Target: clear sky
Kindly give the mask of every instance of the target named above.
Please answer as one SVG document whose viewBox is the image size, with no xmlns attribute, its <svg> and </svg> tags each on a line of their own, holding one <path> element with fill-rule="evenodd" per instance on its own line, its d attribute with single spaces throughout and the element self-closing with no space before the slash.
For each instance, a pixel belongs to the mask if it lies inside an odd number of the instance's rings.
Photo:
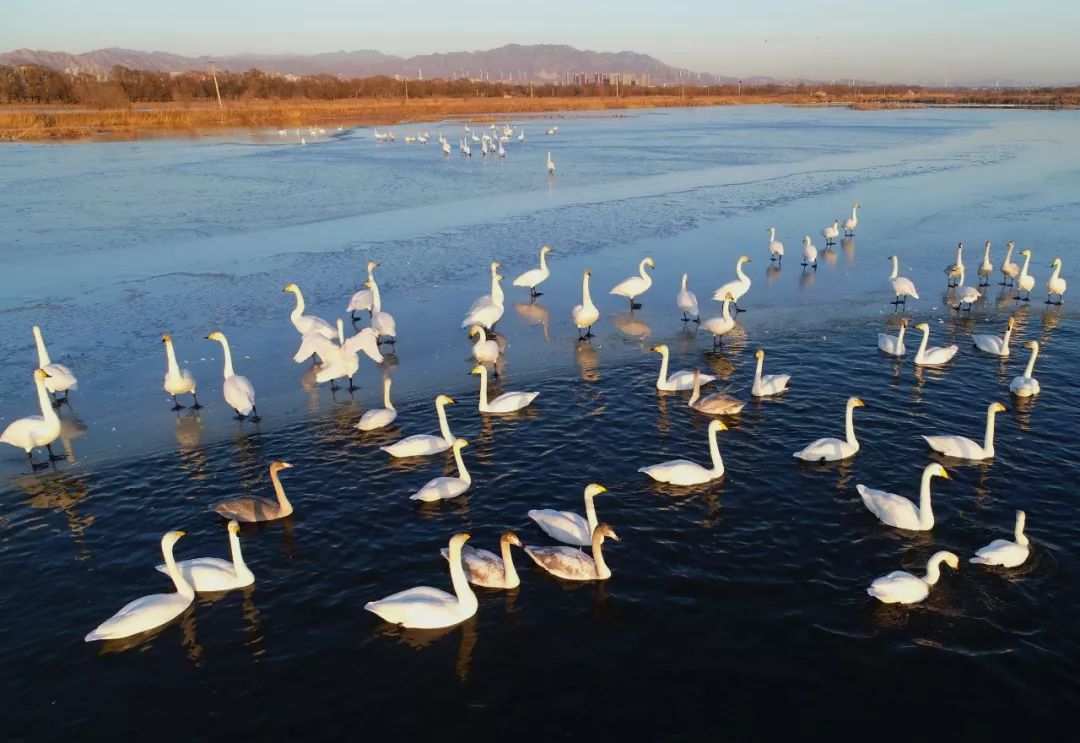
<svg viewBox="0 0 1080 743">
<path fill-rule="evenodd" d="M 1059 83 L 1080 81 L 1080 0 L 896 0 L 889 2 L 842 0 L 649 0 L 508 0 L 480 3 L 433 0 L 317 0 L 311 3 L 300 0 L 22 0 L 0 0 L 0 51 L 23 47 L 78 52 L 114 46 L 192 55 L 246 52 L 273 53 L 372 49 L 405 56 L 428 52 L 485 49 L 509 43 L 560 43 L 601 51 L 631 50 L 648 53 L 671 65 L 724 75 L 893 80 L 931 84 L 1009 79 L 1022 82 Z"/>
</svg>

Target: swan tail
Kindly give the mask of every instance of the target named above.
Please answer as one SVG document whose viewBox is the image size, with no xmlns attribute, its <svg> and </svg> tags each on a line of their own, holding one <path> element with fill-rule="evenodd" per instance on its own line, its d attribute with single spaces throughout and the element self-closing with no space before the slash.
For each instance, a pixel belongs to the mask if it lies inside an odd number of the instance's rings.
<svg viewBox="0 0 1080 743">
<path fill-rule="evenodd" d="M 915 291 L 913 290 L 909 293 L 912 298 L 917 300 L 920 299 L 919 294 Z"/>
</svg>

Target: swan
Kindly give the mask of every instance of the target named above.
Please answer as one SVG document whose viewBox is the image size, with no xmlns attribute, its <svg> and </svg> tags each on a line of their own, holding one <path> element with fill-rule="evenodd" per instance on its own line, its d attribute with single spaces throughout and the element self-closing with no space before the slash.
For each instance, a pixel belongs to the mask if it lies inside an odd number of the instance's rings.
<svg viewBox="0 0 1080 743">
<path fill-rule="evenodd" d="M 517 412 L 529 406 L 538 396 L 540 392 L 522 392 L 516 391 L 503 393 L 492 399 L 488 400 L 487 377 L 487 368 L 481 365 L 477 365 L 471 370 L 471 374 L 479 375 L 480 384 L 479 399 L 479 410 L 483 413 L 503 414 Z"/>
<path fill-rule="evenodd" d="M 545 245 L 541 247 L 539 261 L 539 268 L 529 270 L 521 274 L 512 282 L 514 286 L 527 287 L 530 289 L 530 296 L 535 297 L 542 296 L 542 293 L 536 292 L 536 287 L 550 277 L 550 271 L 546 263 L 546 255 L 554 250 L 550 247 Z"/>
<path fill-rule="evenodd" d="M 646 267 L 656 269 L 652 257 L 646 257 L 639 265 L 639 275 L 630 277 L 624 280 L 611 289 L 610 294 L 629 298 L 631 310 L 640 309 L 642 304 L 633 302 L 635 298 L 645 293 L 652 286 L 652 279 L 646 272 Z"/>
<path fill-rule="evenodd" d="M 466 314 L 471 314 L 480 308 L 498 301 L 498 303 L 504 303 L 504 295 L 500 285 L 497 280 L 498 273 L 498 269 L 501 268 L 501 263 L 497 261 L 493 261 L 490 266 L 491 284 L 490 294 L 479 296 L 471 305 Z"/>
<path fill-rule="evenodd" d="M 471 476 L 466 468 L 462 457 L 461 450 L 468 445 L 468 440 L 458 438 L 454 442 L 452 448 L 454 457 L 458 472 L 458 477 L 441 476 L 432 479 L 410 496 L 410 500 L 416 500 L 426 502 L 431 502 L 458 497 L 467 491 L 471 485 Z"/>
<path fill-rule="evenodd" d="M 983 260 L 980 264 L 977 272 L 979 279 L 978 287 L 990 286 L 990 278 L 993 272 L 994 268 L 990 258 L 991 241 L 986 241 Z"/>
<path fill-rule="evenodd" d="M 763 349 L 758 349 L 755 354 L 757 362 L 751 393 L 753 397 L 765 397 L 779 394 L 785 391 L 790 380 L 790 375 L 785 374 L 775 375 L 762 375 L 763 361 L 765 355 Z"/>
<path fill-rule="evenodd" d="M 555 164 L 551 156 L 551 152 L 548 150 L 547 155 L 546 167 L 549 175 L 553 175 L 555 172 Z"/>
<path fill-rule="evenodd" d="M 928 324 L 924 322 L 914 326 L 923 332 L 922 340 L 914 358 L 914 364 L 921 366 L 932 366 L 945 364 L 953 358 L 959 349 L 955 344 L 943 347 L 927 347 L 930 329 Z"/>
<path fill-rule="evenodd" d="M 854 432 L 853 415 L 854 409 L 865 405 L 861 399 L 853 396 L 847 400 L 845 424 L 846 438 L 843 440 L 835 438 L 821 438 L 809 444 L 801 450 L 794 453 L 794 457 L 810 462 L 838 461 L 853 456 L 861 449 Z"/>
<path fill-rule="evenodd" d="M 290 283 L 283 288 L 283 292 L 293 294 L 296 301 L 295 309 L 290 313 L 290 320 L 301 336 L 311 333 L 317 333 L 331 340 L 337 338 L 337 332 L 335 327 L 325 320 L 316 316 L 304 314 L 305 302 L 300 288 L 294 283 Z"/>
<path fill-rule="evenodd" d="M 818 252 L 817 247 L 813 244 L 809 235 L 805 235 L 803 239 L 803 258 L 802 267 L 812 266 L 815 270 L 817 267 L 817 260 Z"/>
<path fill-rule="evenodd" d="M 478 601 L 468 582 L 463 566 L 462 547 L 471 536 L 466 533 L 458 533 L 451 537 L 449 544 L 448 558 L 454 594 L 435 588 L 424 586 L 408 589 L 376 601 L 368 602 L 364 608 L 390 623 L 413 629 L 438 629 L 456 625 L 473 616 L 478 609 Z"/>
<path fill-rule="evenodd" d="M 821 232 L 826 241 L 826 246 L 833 245 L 837 236 L 839 236 L 840 228 L 839 230 L 840 221 L 837 217 L 832 226 L 828 226 L 822 229 Z"/>
<path fill-rule="evenodd" d="M 383 428 L 391 424 L 397 418 L 397 412 L 391 401 L 390 392 L 392 381 L 388 375 L 383 380 L 383 407 L 370 409 L 366 411 L 356 425 L 356 429 L 365 432 Z"/>
<path fill-rule="evenodd" d="M 742 269 L 743 264 L 752 262 L 750 258 L 744 255 L 737 260 L 736 267 L 737 278 L 724 284 L 715 291 L 712 298 L 717 301 L 723 301 L 726 296 L 730 294 L 737 306 L 738 301 L 744 296 L 749 289 L 752 281 L 745 274 Z"/>
<path fill-rule="evenodd" d="M 591 545 L 592 536 L 598 523 L 594 501 L 595 496 L 608 492 L 603 485 L 592 483 L 584 488 L 585 517 L 573 512 L 548 509 L 533 509 L 528 512 L 528 516 L 548 535 L 559 542 L 580 547 Z"/>
<path fill-rule="evenodd" d="M 355 312 L 360 311 L 367 311 L 371 312 L 373 304 L 372 299 L 372 292 L 367 282 L 374 282 L 373 270 L 380 265 L 375 261 L 369 261 L 367 265 L 367 278 L 363 288 L 355 292 L 352 296 L 345 310 L 350 313 L 352 321 L 356 321 Z"/>
<path fill-rule="evenodd" d="M 923 436 L 930 448 L 946 456 L 959 459 L 976 460 L 992 459 L 995 455 L 994 442 L 995 420 L 996 413 L 1006 411 L 1005 406 L 995 401 L 988 406 L 984 442 L 982 446 L 968 438 L 960 436 Z"/>
<path fill-rule="evenodd" d="M 1024 374 L 1014 377 L 1010 384 L 1010 391 L 1015 395 L 1019 397 L 1029 397 L 1038 395 L 1041 391 L 1039 381 L 1032 376 L 1036 359 L 1039 352 L 1039 345 L 1038 341 L 1031 340 L 1025 346 L 1031 350 L 1031 354 L 1027 365 Z"/>
<path fill-rule="evenodd" d="M 684 323 L 691 320 L 698 322 L 699 314 L 698 302 L 695 294 L 687 288 L 688 273 L 682 275 L 680 291 L 676 294 L 676 304 L 678 308 L 682 313 L 682 319 Z"/>
<path fill-rule="evenodd" d="M 499 283 L 504 277 L 496 273 L 492 276 L 492 293 L 488 298 L 488 302 L 472 308 L 461 324 L 461 328 L 468 328 L 474 325 L 478 325 L 492 332 L 495 325 L 504 313 L 504 295 Z M 498 266 L 497 262 L 492 266 Z"/>
<path fill-rule="evenodd" d="M 176 618 L 190 606 L 194 598 L 194 589 L 182 576 L 173 558 L 173 545 L 186 533 L 182 531 L 169 531 L 161 538 L 161 546 L 167 573 L 176 587 L 176 593 L 146 595 L 127 604 L 111 617 L 85 636 L 85 642 L 126 638 L 161 626 Z"/>
<path fill-rule="evenodd" d="M 692 389 L 694 381 L 694 373 L 689 370 L 682 370 L 675 372 L 668 376 L 669 352 L 668 346 L 662 344 L 652 347 L 652 351 L 660 354 L 662 359 L 656 385 L 657 389 L 663 391 L 684 391 Z M 717 379 L 712 375 L 700 375 L 701 384 L 706 384 Z"/>
<path fill-rule="evenodd" d="M 600 523 L 594 530 L 591 541 L 592 549 L 591 557 L 579 549 L 565 546 L 543 547 L 524 547 L 526 552 L 536 564 L 552 575 L 567 580 L 581 581 L 604 580 L 610 578 L 612 574 L 602 555 L 602 544 L 606 536 L 618 542 L 620 540 L 610 525 Z"/>
<path fill-rule="evenodd" d="M 1063 296 L 1067 289 L 1067 285 L 1066 280 L 1060 277 L 1062 262 L 1061 258 L 1055 258 L 1051 265 L 1053 269 L 1051 276 L 1047 282 L 1048 296 L 1046 303 L 1059 305 L 1062 304 Z M 1059 299 L 1053 302 L 1051 298 L 1054 294 L 1058 295 Z"/>
<path fill-rule="evenodd" d="M 451 153 L 451 149 L 450 145 L 448 141 L 444 139 L 442 143 L 441 150 L 445 157 L 449 157 Z"/>
<path fill-rule="evenodd" d="M 197 592 L 212 592 L 229 590 L 254 584 L 255 577 L 244 561 L 241 551 L 239 536 L 239 523 L 232 519 L 227 526 L 232 561 L 216 558 L 199 558 L 184 560 L 175 563 L 183 578 Z M 169 565 L 161 564 L 156 567 L 159 572 L 169 574 Z"/>
<path fill-rule="evenodd" d="M 520 585 L 520 579 L 515 568 L 511 552 L 511 545 L 525 547 L 514 532 L 509 530 L 500 535 L 500 556 L 486 550 L 474 548 L 467 545 L 463 546 L 461 556 L 466 577 L 471 584 L 491 589 L 514 589 Z M 442 548 L 441 555 L 449 561 L 450 553 L 449 548 Z"/>
<path fill-rule="evenodd" d="M 724 393 L 713 393 L 704 398 L 700 397 L 701 381 L 700 369 L 694 369 L 694 384 L 688 404 L 691 408 L 700 412 L 711 415 L 737 415 L 743 408 L 746 403 Z"/>
<path fill-rule="evenodd" d="M 59 437 L 61 430 L 61 422 L 46 392 L 47 373 L 42 369 L 35 369 L 33 376 L 41 412 L 41 416 L 30 416 L 15 420 L 6 427 L 0 437 L 0 442 L 23 448 L 27 455 L 33 471 L 48 466 L 48 462 L 57 461 L 66 458 L 66 454 L 55 455 L 51 449 L 51 443 Z M 47 448 L 49 461 L 38 464 L 34 461 L 32 449 L 43 446 Z"/>
<path fill-rule="evenodd" d="M 776 230 L 774 226 L 767 229 L 770 236 L 768 246 L 770 257 L 770 262 L 777 261 L 782 262 L 782 258 L 784 254 L 784 248 L 783 243 L 775 239 Z"/>
<path fill-rule="evenodd" d="M 905 356 L 906 350 L 903 339 L 906 331 L 907 323 L 907 319 L 902 320 L 897 336 L 893 336 L 885 333 L 878 333 L 878 348 L 885 353 L 894 356 Z"/>
<path fill-rule="evenodd" d="M 891 303 L 897 305 L 904 304 L 906 308 L 906 300 L 909 296 L 915 299 L 919 299 L 916 287 L 910 279 L 898 275 L 898 256 L 893 255 L 888 258 L 892 261 L 892 269 L 889 279 L 891 283 L 892 289 L 897 298 Z"/>
<path fill-rule="evenodd" d="M 222 343 L 224 358 L 224 366 L 223 370 L 224 380 L 222 388 L 224 398 L 228 405 L 234 409 L 238 420 L 242 420 L 251 413 L 251 422 L 257 422 L 262 419 L 258 416 L 255 404 L 255 391 L 253 385 L 246 377 L 235 374 L 233 367 L 230 347 L 226 336 L 219 331 L 214 331 L 205 338 Z"/>
<path fill-rule="evenodd" d="M 503 141 L 504 140 L 500 139 L 498 147 L 498 154 L 500 158 L 506 158 L 506 151 L 503 145 Z"/>
<path fill-rule="evenodd" d="M 170 333 L 162 334 L 162 341 L 165 347 L 167 359 L 167 370 L 164 376 L 164 390 L 171 395 L 174 401 L 173 412 L 185 408 L 177 401 L 177 395 L 186 394 L 192 394 L 193 400 L 192 409 L 199 409 L 203 407 L 197 400 L 196 391 L 196 380 L 188 369 L 179 369 Z"/>
<path fill-rule="evenodd" d="M 524 128 L 522 128 L 519 133 L 519 134 L 517 138 L 518 142 L 525 142 L 525 132 Z"/>
<path fill-rule="evenodd" d="M 967 304 L 967 311 L 970 311 L 973 304 L 982 296 L 976 288 L 964 285 L 965 271 L 963 264 L 960 264 L 957 280 L 956 298 L 958 303 L 953 309 L 959 312 L 964 305 Z"/>
<path fill-rule="evenodd" d="M 688 460 L 672 460 L 639 468 L 638 471 L 646 474 L 654 480 L 658 482 L 681 486 L 699 485 L 722 477 L 726 471 L 718 448 L 717 437 L 718 432 L 728 430 L 722 421 L 711 420 L 707 431 L 712 467 L 707 468 Z"/>
<path fill-rule="evenodd" d="M 980 351 L 1002 357 L 1008 357 L 1010 354 L 1009 343 L 1015 324 L 1015 319 L 1010 317 L 1003 337 L 987 334 L 973 334 L 972 339 L 973 343 Z"/>
<path fill-rule="evenodd" d="M 359 389 L 353 383 L 353 378 L 359 368 L 359 352 L 362 351 L 376 363 L 382 363 L 384 359 L 378 347 L 378 336 L 373 328 L 363 328 L 347 340 L 344 336 L 344 324 L 342 319 L 337 318 L 338 343 L 333 342 L 316 333 L 306 334 L 302 339 L 301 345 L 293 359 L 296 363 L 301 363 L 316 353 L 323 362 L 316 374 L 315 381 L 320 384 L 329 381 L 332 389 L 336 389 L 334 380 L 346 377 L 349 381 L 348 391 Z"/>
<path fill-rule="evenodd" d="M 988 565 L 995 565 L 1012 568 L 1023 564 L 1028 558 L 1030 551 L 1029 541 L 1024 532 L 1026 521 L 1026 513 L 1022 510 L 1017 510 L 1015 514 L 1014 541 L 1002 539 L 997 539 L 976 551 L 976 556 L 969 559 L 969 563 Z"/>
<path fill-rule="evenodd" d="M 713 317 L 704 321 L 703 327 L 713 335 L 713 350 L 716 351 L 722 344 L 723 336 L 733 330 L 736 324 L 729 311 L 729 305 L 734 300 L 730 292 L 723 301 L 722 314 L 720 317 Z"/>
<path fill-rule="evenodd" d="M 381 450 L 396 458 L 431 455 L 446 451 L 450 448 L 455 437 L 451 434 L 446 416 L 445 406 L 456 402 L 450 396 L 440 395 L 435 398 L 435 405 L 438 417 L 441 436 L 418 434 L 407 437 L 393 444 L 380 447 Z"/>
<path fill-rule="evenodd" d="M 955 263 L 947 265 L 944 270 L 947 277 L 947 286 L 950 287 L 958 286 L 960 282 L 957 279 L 961 277 L 963 269 L 963 264 L 962 255 L 963 245 L 961 241 L 957 248 L 957 255 Z"/>
<path fill-rule="evenodd" d="M 854 235 L 858 222 L 857 210 L 862 206 L 858 203 L 855 203 L 852 208 L 852 212 L 851 217 L 845 220 L 843 224 L 845 235 L 845 237 L 850 237 Z"/>
<path fill-rule="evenodd" d="M 573 307 L 571 314 L 575 325 L 579 332 L 579 341 L 588 339 L 593 337 L 591 327 L 599 317 L 599 309 L 592 303 L 589 287 L 590 269 L 586 268 L 583 273 L 582 292 L 582 303 Z M 585 335 L 581 334 L 580 330 L 586 330 Z"/>
<path fill-rule="evenodd" d="M 469 337 L 478 336 L 477 340 L 472 349 L 472 354 L 475 360 L 480 363 L 487 362 L 495 363 L 500 355 L 500 349 L 497 341 L 488 339 L 483 327 L 479 326 L 473 326 L 470 330 Z"/>
<path fill-rule="evenodd" d="M 1015 279 L 1019 272 L 1019 266 L 1010 260 L 1015 247 L 1015 241 L 1010 240 L 1007 244 L 1007 252 L 1000 268 L 1003 278 L 999 285 L 1004 286 L 1015 285 Z"/>
<path fill-rule="evenodd" d="M 36 325 L 32 328 L 38 355 L 38 367 L 46 372 L 46 390 L 52 394 L 55 401 L 57 392 L 65 392 L 62 402 L 67 402 L 68 394 L 71 389 L 77 389 L 78 383 L 76 378 L 69 368 L 64 365 L 52 363 L 43 339 L 40 327 Z"/>
<path fill-rule="evenodd" d="M 396 323 L 392 315 L 381 310 L 381 295 L 377 284 L 372 280 L 367 283 L 372 292 L 372 303 L 371 328 L 375 331 L 378 341 L 386 342 L 392 345 L 396 344 Z"/>
<path fill-rule="evenodd" d="M 1018 290 L 1016 298 L 1019 301 L 1030 301 L 1030 291 L 1034 288 L 1035 282 L 1034 277 L 1028 273 L 1029 266 L 1032 254 L 1029 248 L 1020 252 L 1025 258 L 1019 274 L 1015 281 Z M 1024 297 L 1019 296 L 1021 291 L 1026 292 L 1028 296 Z"/>
<path fill-rule="evenodd" d="M 873 581 L 866 593 L 884 603 L 892 603 L 911 604 L 920 602 L 928 596 L 930 588 L 938 582 L 940 575 L 940 566 L 943 561 L 954 569 L 958 569 L 960 559 L 954 554 L 947 551 L 939 551 L 928 560 L 926 576 L 922 578 L 903 571 L 894 571 Z"/>
<path fill-rule="evenodd" d="M 871 489 L 857 483 L 856 488 L 868 510 L 872 513 L 884 524 L 898 528 L 914 531 L 929 531 L 934 525 L 934 518 L 931 506 L 930 482 L 933 477 L 937 476 L 947 479 L 951 479 L 948 473 L 940 464 L 933 463 L 925 466 L 922 476 L 919 507 L 907 498 L 879 490 Z"/>
<path fill-rule="evenodd" d="M 219 501 L 209 506 L 209 510 L 229 519 L 244 523 L 265 522 L 284 518 L 292 514 L 294 509 L 286 495 L 278 474 L 282 469 L 293 468 L 292 464 L 282 461 L 273 461 L 269 467 L 270 478 L 276 495 L 276 500 L 255 496 L 249 496 Z"/>
</svg>

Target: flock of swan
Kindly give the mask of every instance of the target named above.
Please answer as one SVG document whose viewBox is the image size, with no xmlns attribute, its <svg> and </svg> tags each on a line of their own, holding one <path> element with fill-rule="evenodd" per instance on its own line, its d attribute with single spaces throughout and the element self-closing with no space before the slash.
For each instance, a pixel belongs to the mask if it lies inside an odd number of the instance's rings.
<svg viewBox="0 0 1080 743">
<path fill-rule="evenodd" d="M 548 509 L 529 510 L 528 517 L 559 545 L 531 547 L 509 530 L 500 537 L 499 554 L 467 545 L 469 534 L 454 534 L 442 554 L 449 561 L 452 592 L 427 586 L 411 588 L 366 604 L 365 608 L 389 622 L 411 628 L 443 628 L 459 623 L 475 614 L 479 605 L 471 585 L 507 589 L 520 584 L 510 548 L 519 547 L 543 570 L 571 582 L 605 580 L 613 574 L 602 553 L 605 539 L 619 540 L 611 525 L 598 521 L 594 499 L 607 489 L 593 482 L 584 489 L 584 514 Z M 88 641 L 123 638 L 157 628 L 184 612 L 198 592 L 227 590 L 252 584 L 256 578 L 242 558 L 238 524 L 282 519 L 294 512 L 278 475 L 292 465 L 276 460 L 269 467 L 276 498 L 244 497 L 214 503 L 209 509 L 226 519 L 231 559 L 203 558 L 175 561 L 172 548 L 185 533 L 171 530 L 160 540 L 164 563 L 156 567 L 172 579 L 176 592 L 145 596 L 128 604 L 84 637 Z M 377 365 L 383 361 L 381 345 L 396 343 L 396 321 L 384 308 L 373 261 L 368 263 L 364 288 L 352 295 L 345 307 L 357 331 L 347 336 L 342 318 L 333 323 L 308 312 L 300 286 L 292 282 L 282 289 L 295 301 L 289 317 L 300 344 L 293 361 L 317 360 L 319 384 L 347 380 L 350 390 L 362 355 Z M 687 406 L 713 417 L 707 429 L 708 463 L 681 458 L 640 467 L 638 471 L 655 481 L 683 488 L 719 480 L 726 472 L 717 437 L 728 429 L 722 418 L 738 414 L 746 402 L 722 392 L 702 396 L 702 387 L 716 380 L 698 369 L 670 370 L 670 349 L 661 343 L 651 349 L 661 357 L 655 387 L 666 392 L 691 392 Z M 61 430 L 57 410 L 78 383 L 70 368 L 52 362 L 39 326 L 32 329 L 39 360 L 33 374 L 41 415 L 14 420 L 0 436 L 0 441 L 24 449 L 34 470 L 63 458 L 50 448 Z M 504 313 L 501 262 L 490 263 L 490 290 L 470 305 L 460 325 L 472 339 L 481 415 L 508 415 L 532 406 L 539 392 L 513 391 L 489 397 L 488 376 L 502 353 L 495 328 Z M 392 458 L 424 457 L 451 451 L 458 475 L 437 477 L 419 487 L 409 498 L 426 503 L 459 497 L 473 485 L 462 453 L 469 442 L 452 434 L 445 409 L 456 402 L 445 394 L 435 398 L 438 434 L 413 434 L 379 448 Z M 930 463 L 923 470 L 918 501 L 858 483 L 857 490 L 867 510 L 884 525 L 906 531 L 929 531 L 935 526 L 930 494 L 932 478 L 950 478 L 942 464 Z M 736 278 L 718 287 L 712 298 L 723 303 L 721 316 L 701 320 L 697 300 L 683 275 L 675 302 L 684 322 L 695 321 L 720 340 L 737 325 L 733 314 L 752 284 L 742 267 L 752 260 L 744 254 L 735 263 Z M 913 603 L 923 600 L 940 577 L 940 565 L 959 566 L 957 555 L 943 551 L 933 554 L 924 577 L 898 571 L 876 579 L 867 593 L 884 603 Z M 1006 408 L 998 402 L 989 403 L 982 443 L 960 435 L 924 435 L 928 448 L 956 460 L 981 461 L 993 459 L 995 415 Z M 854 395 L 846 401 L 843 437 L 821 437 L 793 453 L 795 458 L 808 462 L 840 461 L 859 454 L 854 415 L 864 401 Z M 258 421 L 254 384 L 235 370 L 227 337 L 216 330 L 205 337 L 223 347 L 223 398 L 239 420 Z M 1024 511 L 1017 511 L 1013 540 L 998 539 L 976 552 L 970 563 L 1014 567 L 1024 563 L 1029 553 Z M 162 335 L 166 365 L 163 388 L 179 411 L 180 396 L 191 395 L 192 408 L 200 408 L 194 374 L 179 367 L 171 335 Z M 636 273 L 611 287 L 610 294 L 628 299 L 632 312 L 652 286 L 653 258 L 643 258 Z M 581 343 L 588 343 L 599 312 L 590 295 L 591 270 L 583 270 L 581 302 L 569 311 Z M 785 394 L 791 379 L 789 374 L 763 374 L 765 351 L 758 348 L 750 395 L 760 399 Z M 355 427 L 363 432 L 387 428 L 398 416 L 390 397 L 391 381 L 383 378 L 383 407 L 366 411 Z M 553 250 L 545 245 L 539 250 L 539 265 L 520 274 L 512 283 L 536 298 L 552 273 L 546 261 Z M 956 357 L 958 346 L 928 347 L 929 325 L 918 323 L 923 337 L 913 359 L 916 365 L 942 366 Z M 1007 358 L 1014 322 L 1011 318 L 1002 336 L 973 334 L 972 345 L 982 353 Z M 1001 268 L 1006 283 L 1030 294 L 1034 280 L 1028 272 L 1032 252 L 1025 249 L 1022 269 L 1009 264 L 1013 243 Z M 1033 372 L 1039 343 L 1030 340 L 1031 355 L 1023 375 L 1014 378 L 1009 388 L 1018 398 L 1040 394 Z M 962 245 L 945 273 L 960 305 L 975 301 L 965 287 Z M 898 276 L 898 257 L 893 255 L 890 282 L 898 305 L 919 297 L 911 280 Z M 905 356 L 905 318 L 897 335 L 879 334 L 878 348 L 887 355 Z M 1047 286 L 1051 301 L 1061 302 L 1066 289 L 1058 258 Z M 782 261 L 783 247 L 769 227 L 769 259 Z M 990 282 L 989 242 L 978 272 L 981 287 Z M 858 203 L 843 226 L 846 235 L 855 233 Z M 815 266 L 816 252 L 808 235 L 805 266 Z M 840 221 L 822 231 L 828 242 L 839 235 Z M 49 460 L 37 463 L 32 451 L 45 447 Z"/>
<path fill-rule="evenodd" d="M 489 127 L 491 134 L 485 131 L 476 132 L 466 122 L 463 134 L 458 141 L 457 149 L 462 157 L 471 159 L 473 145 L 479 145 L 482 158 L 497 155 L 500 160 L 506 159 L 508 152 L 506 146 L 516 139 L 517 143 L 524 143 L 526 139 L 525 128 L 521 127 L 516 129 L 506 122 L 500 129 L 494 122 Z M 430 132 L 424 129 L 404 138 L 405 144 L 427 145 L 431 138 Z M 444 158 L 449 158 L 454 150 L 450 142 L 441 132 L 437 132 L 438 150 Z M 396 142 L 396 134 L 391 130 L 381 131 L 374 129 L 374 139 L 380 143 Z M 548 175 L 554 175 L 556 166 L 548 150 L 545 166 Z M 545 133 L 550 136 L 558 133 L 558 126 L 548 127 Z"/>
</svg>

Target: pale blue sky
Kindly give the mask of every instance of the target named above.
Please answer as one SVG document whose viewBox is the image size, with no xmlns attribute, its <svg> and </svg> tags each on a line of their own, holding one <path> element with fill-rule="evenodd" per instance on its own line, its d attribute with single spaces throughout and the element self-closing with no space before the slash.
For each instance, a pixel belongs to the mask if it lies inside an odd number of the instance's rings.
<svg viewBox="0 0 1080 743">
<path fill-rule="evenodd" d="M 38 0 L 18 3 L 0 2 L 4 20 L 0 27 L 0 50 L 25 47 L 77 52 L 112 46 L 195 55 L 243 52 L 303 53 L 371 48 L 402 55 L 442 51 L 485 49 L 507 43 L 561 43 L 602 51 L 632 50 L 649 53 L 672 65 L 733 76 L 765 75 L 832 79 L 852 77 L 925 83 L 1006 79 L 1050 83 L 1080 81 L 1080 2 L 1073 0 L 902 0 L 884 3 L 848 0 L 741 0 L 576 0 L 508 0 L 480 3 L 410 0 L 402 2 L 342 0 L 185 0 L 179 3 L 150 0 Z"/>
</svg>

